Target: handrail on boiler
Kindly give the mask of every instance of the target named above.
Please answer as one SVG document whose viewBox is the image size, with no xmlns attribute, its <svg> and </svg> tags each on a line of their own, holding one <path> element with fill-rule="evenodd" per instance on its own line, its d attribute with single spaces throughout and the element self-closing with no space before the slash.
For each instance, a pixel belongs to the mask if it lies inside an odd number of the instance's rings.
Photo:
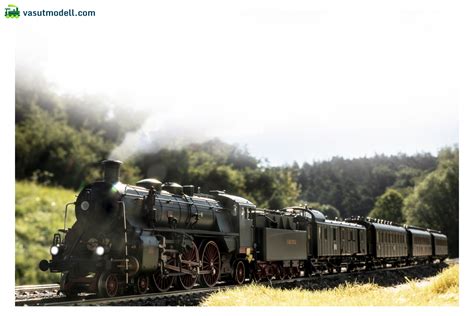
<svg viewBox="0 0 474 316">
<path fill-rule="evenodd" d="M 67 203 L 65 207 L 64 223 L 64 231 L 66 231 L 67 218 L 68 206 L 73 205 L 75 205 L 75 202 L 69 202 L 71 203 Z"/>
<path fill-rule="evenodd" d="M 128 262 L 129 264 L 128 251 L 128 244 L 126 216 L 126 212 L 125 205 L 124 201 L 119 201 L 118 203 L 122 205 L 123 215 L 123 225 L 124 231 L 125 255 L 125 273 L 126 279 L 125 281 L 127 285 L 129 282 L 129 269 Z"/>
</svg>

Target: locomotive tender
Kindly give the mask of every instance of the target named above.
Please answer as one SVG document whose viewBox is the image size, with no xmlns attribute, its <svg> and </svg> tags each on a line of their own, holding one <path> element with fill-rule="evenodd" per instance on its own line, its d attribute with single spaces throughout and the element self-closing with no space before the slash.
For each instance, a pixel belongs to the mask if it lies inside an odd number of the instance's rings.
<svg viewBox="0 0 474 316">
<path fill-rule="evenodd" d="M 39 268 L 44 271 L 61 272 L 60 291 L 71 297 L 82 291 L 105 297 L 120 295 L 132 290 L 142 294 L 148 291 L 168 291 L 172 286 L 188 290 L 199 283 L 203 286 L 213 287 L 220 281 L 229 280 L 241 285 L 248 278 L 255 280 L 307 276 L 327 271 L 332 272 L 390 265 L 403 265 L 447 258 L 447 237 L 439 232 L 413 227 L 406 227 L 361 217 L 338 221 L 329 221 L 320 211 L 299 207 L 272 211 L 259 209 L 249 200 L 220 191 L 211 191 L 209 195 L 195 193 L 193 185 L 181 186 L 175 183 L 162 183 L 155 179 L 144 179 L 133 185 L 124 184 L 119 181 L 121 161 L 105 160 L 104 165 L 104 179 L 88 185 L 80 192 L 75 202 L 66 205 L 64 228 L 54 235 L 50 252 L 53 259 L 40 261 Z M 71 228 L 66 229 L 67 211 L 72 204 L 75 208 L 76 221 Z"/>
</svg>

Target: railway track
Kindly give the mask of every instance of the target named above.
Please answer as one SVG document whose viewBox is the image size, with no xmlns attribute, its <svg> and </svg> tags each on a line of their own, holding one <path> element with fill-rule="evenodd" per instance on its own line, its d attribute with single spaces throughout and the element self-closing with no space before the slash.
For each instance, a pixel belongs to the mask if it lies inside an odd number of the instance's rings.
<svg viewBox="0 0 474 316">
<path fill-rule="evenodd" d="M 48 299 L 56 298 L 63 295 L 59 293 L 59 288 L 60 288 L 58 284 L 46 284 L 42 285 L 33 285 L 15 286 L 15 301 L 16 305 L 26 305 L 27 303 L 38 302 L 44 301 Z M 22 304 L 23 301 L 26 304 Z"/>
<path fill-rule="evenodd" d="M 235 287 L 236 286 L 222 283 L 212 288 L 195 288 L 187 291 L 177 290 L 161 293 L 149 293 L 142 295 L 132 295 L 109 298 L 98 298 L 94 295 L 81 295 L 72 300 L 58 292 L 60 286 L 56 284 L 29 286 L 20 286 L 15 288 L 15 306 L 81 306 L 126 305 L 197 305 L 207 296 L 214 292 Z M 427 264 L 411 266 L 385 268 L 367 271 L 346 272 L 285 280 L 273 280 L 259 283 L 273 287 L 290 288 L 300 287 L 314 290 L 333 287 L 346 282 L 374 282 L 384 286 L 388 286 L 405 282 L 406 278 L 421 278 L 433 275 L 454 262 L 450 263 Z"/>
</svg>

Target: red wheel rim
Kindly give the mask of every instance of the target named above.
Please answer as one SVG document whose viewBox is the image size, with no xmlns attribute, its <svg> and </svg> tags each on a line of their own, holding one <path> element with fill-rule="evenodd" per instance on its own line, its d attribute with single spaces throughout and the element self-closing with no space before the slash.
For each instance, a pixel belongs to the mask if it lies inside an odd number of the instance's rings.
<svg viewBox="0 0 474 316">
<path fill-rule="evenodd" d="M 168 291 L 171 287 L 175 280 L 175 276 L 170 276 L 166 273 L 162 274 L 161 271 L 160 271 L 153 273 L 153 278 L 154 284 L 156 288 L 159 292 L 163 292 Z M 167 262 L 168 265 L 175 265 L 176 261 L 172 258 L 170 258 Z"/>
<path fill-rule="evenodd" d="M 220 261 L 220 252 L 216 243 L 210 240 L 205 246 L 203 250 L 202 257 L 202 263 L 204 271 L 210 271 L 210 273 L 203 274 L 202 277 L 204 282 L 208 287 L 212 287 L 218 282 L 220 275 L 221 262 Z"/>
<path fill-rule="evenodd" d="M 276 279 L 281 280 L 285 279 L 284 278 L 284 271 L 283 267 L 282 267 L 278 265 L 278 266 L 275 267 L 276 275 L 275 273 Z"/>
<path fill-rule="evenodd" d="M 155 273 L 153 276 L 154 283 L 156 287 L 159 292 L 163 292 L 168 291 L 171 287 L 175 279 L 174 275 L 173 277 L 166 275 Z"/>
<path fill-rule="evenodd" d="M 105 282 L 105 286 L 106 292 L 108 297 L 115 297 L 118 291 L 118 280 L 115 274 L 111 274 L 107 276 Z"/>
<path fill-rule="evenodd" d="M 272 265 L 266 265 L 264 269 L 264 276 L 265 280 L 270 281 L 275 273 L 274 268 Z"/>
<path fill-rule="evenodd" d="M 245 266 L 243 262 L 242 261 L 238 261 L 235 268 L 235 274 L 234 279 L 236 283 L 240 285 L 240 284 L 244 283 L 245 279 Z"/>
<path fill-rule="evenodd" d="M 260 282 L 262 278 L 262 274 L 260 270 L 255 270 L 253 273 L 253 281 L 256 282 Z"/>
<path fill-rule="evenodd" d="M 138 294 L 145 294 L 148 290 L 149 284 L 149 280 L 147 276 L 143 275 L 142 275 L 137 278 L 137 285 L 136 287 Z"/>
<path fill-rule="evenodd" d="M 195 285 L 197 277 L 197 274 L 194 275 L 188 274 L 180 276 L 179 275 L 179 280 L 178 284 L 184 289 L 189 289 L 193 287 Z M 182 256 L 182 260 L 190 261 L 195 262 L 199 262 L 198 250 L 197 247 L 193 241 L 192 248 L 187 250 Z M 181 264 L 184 269 L 192 270 L 196 269 L 192 266 L 187 264 Z"/>
</svg>

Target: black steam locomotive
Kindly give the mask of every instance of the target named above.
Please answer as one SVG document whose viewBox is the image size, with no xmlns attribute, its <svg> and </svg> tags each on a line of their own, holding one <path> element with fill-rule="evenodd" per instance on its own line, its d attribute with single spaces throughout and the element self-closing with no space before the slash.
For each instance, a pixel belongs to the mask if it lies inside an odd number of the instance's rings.
<svg viewBox="0 0 474 316">
<path fill-rule="evenodd" d="M 317 210 L 299 207 L 272 211 L 259 209 L 251 202 L 244 198 L 227 194 L 223 191 L 212 191 L 208 194 L 195 193 L 192 185 L 181 186 L 175 183 L 162 183 L 155 179 L 144 179 L 133 185 L 122 184 L 119 179 L 121 161 L 104 160 L 104 179 L 86 186 L 80 193 L 75 202 L 66 206 L 64 228 L 54 235 L 50 251 L 53 259 L 40 261 L 40 270 L 62 273 L 60 290 L 68 296 L 73 296 L 81 292 L 90 292 L 107 298 L 129 292 L 166 291 L 173 287 L 189 290 L 198 283 L 209 288 L 226 279 L 240 285 L 247 279 L 260 280 L 292 278 L 326 272 L 334 272 L 391 265 L 403 265 L 436 260 L 444 260 L 447 256 L 447 237 L 439 232 L 420 228 L 395 225 L 387 222 L 365 218 L 352 218 L 345 221 L 329 221 Z M 72 228 L 66 229 L 67 210 L 72 204 L 75 208 L 76 221 Z"/>
</svg>

